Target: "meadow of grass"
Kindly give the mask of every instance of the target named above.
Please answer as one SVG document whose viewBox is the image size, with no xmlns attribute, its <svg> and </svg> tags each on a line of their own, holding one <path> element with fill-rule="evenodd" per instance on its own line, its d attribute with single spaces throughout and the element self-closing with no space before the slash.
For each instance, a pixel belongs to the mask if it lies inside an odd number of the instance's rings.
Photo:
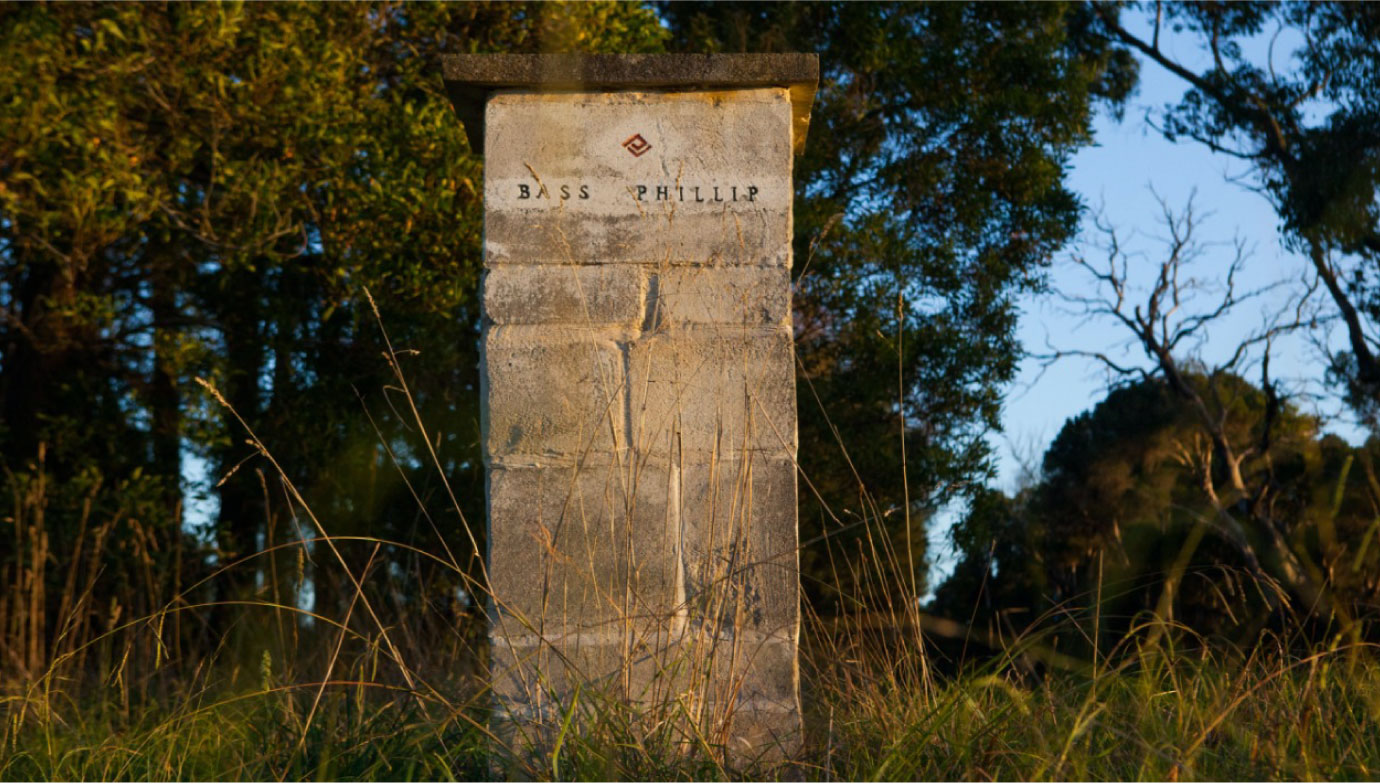
<svg viewBox="0 0 1380 784">
<path fill-rule="evenodd" d="M 199 586 L 176 583 L 168 596 L 151 580 L 136 603 L 148 611 L 122 614 L 122 604 L 84 589 L 83 553 L 49 554 L 41 534 L 16 541 L 34 550 L 28 564 L 61 564 L 68 574 L 62 597 L 46 597 L 41 573 L 14 571 L 0 643 L 0 780 L 408 780 L 512 778 L 566 780 L 993 780 L 1146 779 L 1159 780 L 1380 779 L 1380 653 L 1352 633 L 1319 647 L 1316 634 L 1267 631 L 1245 649 L 1211 641 L 1151 614 L 1135 619 L 1121 640 L 1106 641 L 1099 601 L 1064 605 L 1026 630 L 992 635 L 920 613 L 913 586 L 890 584 L 898 563 L 847 582 L 869 587 L 849 619 L 805 615 L 800 655 L 805 741 L 786 761 L 758 762 L 727 753 L 673 705 L 634 706 L 591 687 L 566 701 L 559 723 L 535 750 L 493 732 L 482 614 L 432 618 L 404 599 L 389 570 L 376 567 L 381 548 L 398 548 L 453 567 L 466 592 L 480 597 L 484 588 L 449 554 L 424 553 L 411 544 L 332 535 L 282 475 L 283 487 L 315 534 L 279 544 L 200 579 L 217 580 L 226 569 L 258 568 L 262 583 L 251 596 L 210 606 L 192 601 Z M 355 592 L 342 618 L 322 617 L 285 598 L 299 592 L 306 551 L 343 571 Z M 12 513 L 16 532 L 42 530 L 44 494 L 39 486 Z M 215 640 L 186 653 L 179 645 L 195 637 L 175 629 L 196 622 Z M 46 604 L 60 608 L 56 634 L 46 636 L 35 611 Z M 881 534 L 866 540 L 883 561 L 897 559 Z M 89 619 L 103 600 L 110 605 L 103 631 L 93 631 Z M 86 549 L 100 548 L 106 529 L 93 524 Z M 278 561 L 297 564 L 298 578 L 281 577 Z M 251 432 L 251 441 L 271 465 L 272 452 Z M 415 427 L 428 446 L 432 441 L 419 419 Z M 1090 643 L 1059 646 L 1059 637 Z M 392 357 L 401 391 L 407 384 Z"/>
<path fill-rule="evenodd" d="M 803 752 L 789 766 L 731 771 L 667 733 L 632 731 L 626 707 L 588 700 L 558 748 L 537 756 L 512 754 L 494 743 L 488 732 L 482 691 L 427 694 L 388 684 L 377 675 L 378 661 L 362 659 L 336 673 L 327 689 L 307 678 L 288 684 L 266 658 L 251 689 L 217 688 L 215 675 L 163 696 L 124 701 L 117 678 L 79 695 L 65 693 L 59 683 L 40 683 L 5 698 L 0 751 L 0 780 L 376 780 L 521 778 L 682 780 L 746 777 L 845 780 L 1159 779 L 1176 780 L 1373 779 L 1380 775 L 1380 669 L 1370 651 L 1349 646 L 1300 656 L 1271 645 L 1245 657 L 1177 650 L 1166 635 L 1154 647 L 1133 651 L 1118 666 L 1080 672 L 1040 671 L 1018 641 L 1010 651 L 961 676 L 919 679 L 919 652 L 874 658 L 816 644 L 808 653 L 804 686 L 808 730 Z"/>
</svg>

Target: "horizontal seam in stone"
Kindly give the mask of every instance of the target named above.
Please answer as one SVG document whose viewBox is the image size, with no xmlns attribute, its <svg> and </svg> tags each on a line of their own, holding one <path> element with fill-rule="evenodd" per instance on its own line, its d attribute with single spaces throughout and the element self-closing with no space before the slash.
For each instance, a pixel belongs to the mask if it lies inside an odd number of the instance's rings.
<svg viewBox="0 0 1380 784">
<path fill-rule="evenodd" d="M 553 334 L 543 323 L 519 324 L 506 324 L 490 323 L 484 331 L 483 337 L 486 343 L 492 339 L 502 341 L 498 348 L 509 348 L 511 343 L 520 343 L 534 339 L 543 346 L 623 341 L 635 338 L 642 333 L 639 328 L 592 322 L 565 324 L 566 330 Z"/>
<path fill-rule="evenodd" d="M 488 454 L 484 456 L 485 464 L 495 468 L 522 467 L 535 467 L 570 468 L 580 464 L 592 468 L 629 465 L 625 462 L 610 462 L 610 458 L 635 459 L 640 460 L 649 456 L 664 456 L 671 450 L 667 447 L 650 447 L 642 448 L 624 447 L 614 451 L 600 450 L 582 454 L 540 454 L 513 452 Z M 771 461 L 792 462 L 796 454 L 795 444 L 781 444 L 776 446 L 769 446 L 744 449 L 732 448 L 722 448 L 718 450 L 674 450 L 678 454 L 684 454 L 691 458 L 705 458 L 705 464 L 712 455 L 715 462 L 722 463 L 736 459 L 740 456 Z M 695 459 L 685 461 L 687 465 L 698 464 Z M 651 467 L 665 467 L 658 464 Z"/>
<path fill-rule="evenodd" d="M 669 261 L 660 259 L 611 259 L 605 256 L 587 258 L 551 257 L 517 253 L 501 257 L 486 255 L 484 262 L 485 269 L 522 265 L 546 267 L 566 266 L 583 267 L 618 266 L 668 266 L 674 268 L 703 268 L 707 269 L 726 268 L 775 270 L 789 267 L 792 259 L 790 252 L 784 250 L 770 255 L 753 256 L 751 260 L 706 259 L 702 258 L 690 259 L 672 257 Z"/>
<path fill-rule="evenodd" d="M 562 645 L 573 643 L 584 645 L 622 645 L 627 640 L 623 632 L 581 632 L 547 635 L 528 634 L 508 636 L 494 630 L 489 633 L 490 642 L 509 648 L 531 648 Z M 731 635 L 717 635 L 700 631 L 690 632 L 681 637 L 668 639 L 659 652 L 670 651 L 670 646 L 694 643 L 709 643 L 730 644 L 736 642 L 749 645 L 798 644 L 798 633 L 775 634 L 748 630 L 741 630 Z"/>
<path fill-rule="evenodd" d="M 758 697 L 738 701 L 734 707 L 738 710 L 747 710 L 756 713 L 770 713 L 793 714 L 797 713 L 797 708 L 788 701 L 776 700 Z"/>
<path fill-rule="evenodd" d="M 550 646 L 573 643 L 585 645 L 602 645 L 623 644 L 627 638 L 622 632 L 610 633 L 589 633 L 581 632 L 552 635 L 525 635 L 509 637 L 491 632 L 489 636 L 492 643 L 499 643 L 509 648 Z"/>
<path fill-rule="evenodd" d="M 560 706 L 556 704 L 536 706 L 529 701 L 509 697 L 506 705 L 494 705 L 491 715 L 492 719 L 507 720 L 518 718 L 528 721 L 538 716 L 558 715 Z M 737 701 L 733 706 L 733 711 L 759 715 L 763 714 L 798 717 L 800 710 L 789 702 L 759 698 Z M 675 701 L 668 697 L 660 700 L 633 700 L 634 705 L 654 706 L 660 704 L 670 704 Z"/>
</svg>

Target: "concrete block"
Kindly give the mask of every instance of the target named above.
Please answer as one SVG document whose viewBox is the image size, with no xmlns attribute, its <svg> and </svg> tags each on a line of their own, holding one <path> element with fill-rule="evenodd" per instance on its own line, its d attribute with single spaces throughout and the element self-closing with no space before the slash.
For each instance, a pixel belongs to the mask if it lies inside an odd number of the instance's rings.
<svg viewBox="0 0 1380 784">
<path fill-rule="evenodd" d="M 676 503 L 680 523 L 686 604 L 690 624 L 713 630 L 727 638 L 794 640 L 798 635 L 799 615 L 798 538 L 796 520 L 797 480 L 795 463 L 749 453 L 741 459 L 680 466 L 680 495 Z"/>
<path fill-rule="evenodd" d="M 500 635 L 490 647 L 490 668 L 496 707 L 511 715 L 533 714 L 549 721 L 559 721 L 577 684 L 593 699 L 601 697 L 621 698 L 626 692 L 625 672 L 632 659 L 625 645 L 617 640 L 599 643 L 565 642 L 511 645 Z"/>
<path fill-rule="evenodd" d="M 628 704 L 628 682 L 637 677 L 638 658 L 619 642 L 600 643 L 560 642 L 552 644 L 510 645 L 501 635 L 493 638 L 489 664 L 493 713 L 490 721 L 491 729 L 505 753 L 501 755 L 523 767 L 542 769 L 569 713 L 575 733 L 583 731 L 589 721 L 617 720 L 613 711 L 634 712 L 636 707 Z"/>
<path fill-rule="evenodd" d="M 748 451 L 769 451 L 784 456 L 794 456 L 797 442 L 793 341 L 784 329 L 725 331 L 687 329 L 649 334 L 629 346 L 630 424 L 631 445 L 640 452 L 653 455 L 686 454 L 697 460 L 712 455 L 726 456 Z"/>
<path fill-rule="evenodd" d="M 490 469 L 488 482 L 489 576 L 496 624 L 514 644 L 531 644 L 578 635 L 623 635 L 635 640 L 671 624 L 683 600 L 680 567 L 675 556 L 679 546 L 679 528 L 668 502 L 672 489 L 669 470 L 616 465 L 572 467 L 507 467 Z"/>
<path fill-rule="evenodd" d="M 727 94 L 704 91 L 677 93 L 497 93 L 487 103 L 487 133 L 504 141 L 488 149 L 485 180 L 485 261 L 492 266 L 508 263 L 708 263 L 789 266 L 792 202 L 789 93 L 785 88 L 764 88 Z"/>
<path fill-rule="evenodd" d="M 651 280 L 648 306 L 654 326 L 697 324 L 724 324 L 750 326 L 788 326 L 791 322 L 791 305 L 792 289 L 789 270 L 785 268 L 765 268 L 713 266 L 709 267 L 666 267 L 654 274 Z"/>
<path fill-rule="evenodd" d="M 511 713 L 538 708 L 544 703 L 565 700 L 578 685 L 591 703 L 607 699 L 646 706 L 654 705 L 664 697 L 683 692 L 689 686 L 691 668 L 676 661 L 681 648 L 676 644 L 647 645 L 634 643 L 630 637 L 581 635 L 568 638 L 557 638 L 550 642 L 512 645 L 503 636 L 494 636 L 491 648 L 490 663 L 495 694 Z"/>
<path fill-rule="evenodd" d="M 780 211 L 743 213 L 726 209 L 693 217 L 670 206 L 643 207 L 643 211 L 628 215 L 588 216 L 557 210 L 496 212 L 486 215 L 485 265 L 490 268 L 519 263 L 555 265 L 639 264 L 748 265 L 789 268 L 791 264 L 791 228 L 789 212 Z"/>
<path fill-rule="evenodd" d="M 510 645 L 500 636 L 491 648 L 490 660 L 496 713 L 536 739 L 557 729 L 571 706 L 578 685 L 577 722 L 594 712 L 628 710 L 629 726 L 663 726 L 668 721 L 694 725 L 693 732 L 724 749 L 739 763 L 780 759 L 799 743 L 798 669 L 793 643 L 773 642 L 750 644 L 740 641 L 693 637 L 655 649 L 640 649 L 618 642 L 559 641 L 540 645 Z"/>
<path fill-rule="evenodd" d="M 572 459 L 594 453 L 612 454 L 625 445 L 626 396 L 623 354 L 613 335 L 591 330 L 559 329 L 549 330 L 536 326 L 492 326 L 484 334 L 481 374 L 484 402 L 483 434 L 486 460 L 499 460 L 511 456 L 563 457 Z"/>
<path fill-rule="evenodd" d="M 640 326 L 645 316 L 643 299 L 644 277 L 640 269 L 629 266 L 568 266 L 506 265 L 488 270 L 483 281 L 484 315 L 494 324 L 536 324 L 597 326 L 608 325 Z"/>
<path fill-rule="evenodd" d="M 793 641 L 770 640 L 766 641 L 720 640 L 707 656 L 703 651 L 704 644 L 696 644 L 697 652 L 690 654 L 693 659 L 708 661 L 711 671 L 709 697 L 717 704 L 740 709 L 769 712 L 790 709 L 797 699 L 798 668 Z"/>
<path fill-rule="evenodd" d="M 739 766 L 776 762 L 791 756 L 802 741 L 798 690 L 799 678 L 795 641 L 749 641 L 691 634 L 665 655 L 664 673 L 672 673 L 680 705 L 696 718 L 700 734 L 712 744 L 724 750 L 731 765 Z"/>
</svg>

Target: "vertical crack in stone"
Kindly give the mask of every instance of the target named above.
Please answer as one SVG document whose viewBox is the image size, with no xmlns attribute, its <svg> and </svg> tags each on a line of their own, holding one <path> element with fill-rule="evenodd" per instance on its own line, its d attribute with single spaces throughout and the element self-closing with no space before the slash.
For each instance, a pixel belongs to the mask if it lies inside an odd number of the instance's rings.
<svg viewBox="0 0 1380 784">
<path fill-rule="evenodd" d="M 671 556 L 675 559 L 673 606 L 674 610 L 670 632 L 670 642 L 682 640 L 686 630 L 689 617 L 687 592 L 686 535 L 684 520 L 682 513 L 683 488 L 681 474 L 681 458 L 677 449 L 677 454 L 671 459 L 668 471 L 668 503 L 667 508 L 668 522 L 674 535 L 675 549 Z"/>
<path fill-rule="evenodd" d="M 644 314 L 641 329 L 644 334 L 653 332 L 659 328 L 661 315 L 661 277 L 656 271 L 647 275 L 647 285 L 644 302 Z"/>
</svg>

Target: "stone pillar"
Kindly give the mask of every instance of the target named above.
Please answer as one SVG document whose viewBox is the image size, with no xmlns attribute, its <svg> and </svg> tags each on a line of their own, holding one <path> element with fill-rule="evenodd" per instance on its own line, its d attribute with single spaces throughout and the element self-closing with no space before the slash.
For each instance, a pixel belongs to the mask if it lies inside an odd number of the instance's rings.
<svg viewBox="0 0 1380 784">
<path fill-rule="evenodd" d="M 486 157 L 483 307 L 483 448 L 487 468 L 491 662 L 496 714 L 523 732 L 558 726 L 579 685 L 585 705 L 617 706 L 698 724 L 697 732 L 736 759 L 787 756 L 799 740 L 796 422 L 791 312 L 792 156 L 802 148 L 818 70 L 815 55 L 456 55 L 444 59 L 445 81 L 472 143 Z"/>
</svg>

